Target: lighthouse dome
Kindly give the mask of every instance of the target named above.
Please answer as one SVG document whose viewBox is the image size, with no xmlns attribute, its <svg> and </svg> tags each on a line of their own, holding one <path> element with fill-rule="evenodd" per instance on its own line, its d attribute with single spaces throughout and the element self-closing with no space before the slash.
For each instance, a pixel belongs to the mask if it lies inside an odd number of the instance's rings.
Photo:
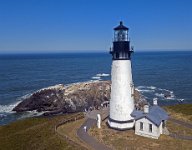
<svg viewBox="0 0 192 150">
<path fill-rule="evenodd" d="M 125 26 L 124 26 L 122 21 L 120 21 L 120 23 L 116 28 L 115 26 L 114 30 L 127 30 L 129 29 Z"/>
</svg>

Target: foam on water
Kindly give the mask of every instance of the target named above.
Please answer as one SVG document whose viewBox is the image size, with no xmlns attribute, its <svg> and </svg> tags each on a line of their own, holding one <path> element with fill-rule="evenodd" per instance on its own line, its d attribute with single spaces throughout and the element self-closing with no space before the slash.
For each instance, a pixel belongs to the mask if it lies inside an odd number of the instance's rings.
<svg viewBox="0 0 192 150">
<path fill-rule="evenodd" d="M 44 113 L 46 112 L 37 112 L 36 110 L 32 111 L 22 112 L 24 113 L 19 113 L 19 114 L 14 111 L 12 111 L 13 109 L 14 108 L 21 102 L 25 99 L 30 97 L 33 93 L 31 93 L 26 95 L 25 95 L 19 98 L 16 99 L 18 100 L 14 103 L 9 104 L 5 105 L 0 105 L 0 122 L 1 120 L 0 124 L 3 125 L 5 123 L 6 125 L 6 121 L 5 121 L 6 119 L 9 123 L 9 119 L 7 118 L 12 118 L 13 120 L 12 121 L 14 120 L 26 118 L 30 117 L 39 116 L 43 114 Z M 14 117 L 16 119 L 13 119 Z M 15 116 L 12 116 L 13 115 Z"/>
<path fill-rule="evenodd" d="M 28 93 L 30 94 L 27 94 L 21 97 L 17 98 L 17 100 L 21 101 L 19 102 L 23 101 L 23 100 L 28 98 L 32 96 L 33 93 Z"/>
<path fill-rule="evenodd" d="M 95 80 L 102 80 L 102 79 L 107 77 L 111 75 L 110 74 L 104 73 L 99 73 L 94 76 L 90 78 L 92 79 Z"/>
<path fill-rule="evenodd" d="M 137 86 L 137 89 L 141 89 L 146 88 L 146 86 Z"/>
<path fill-rule="evenodd" d="M 0 119 L 1 119 L 7 116 L 8 115 L 2 114 L 0 114 Z"/>
<path fill-rule="evenodd" d="M 0 105 L 0 113 L 14 113 L 14 111 L 12 111 L 14 107 L 15 107 L 22 101 L 18 101 L 16 102 L 11 104 L 5 105 Z"/>
<path fill-rule="evenodd" d="M 183 102 L 185 100 L 183 99 L 176 99 L 180 102 Z"/>
<path fill-rule="evenodd" d="M 110 74 L 102 73 L 100 74 L 96 74 L 97 77 L 105 77 L 110 76 Z"/>
<path fill-rule="evenodd" d="M 142 93 L 146 92 L 150 93 L 155 91 L 154 90 L 142 89 L 138 89 L 138 91 Z"/>
<path fill-rule="evenodd" d="M 183 102 L 185 100 L 183 99 L 178 99 L 175 95 L 173 91 L 171 90 L 160 88 L 153 86 L 139 86 L 135 88 L 145 96 L 150 99 L 154 99 L 152 98 L 156 97 L 160 100 L 174 100 L 179 102 Z"/>
<path fill-rule="evenodd" d="M 93 76 L 92 79 L 101 80 L 101 77 L 97 76 Z"/>
<path fill-rule="evenodd" d="M 35 117 L 43 115 L 45 112 L 46 112 L 48 111 L 39 112 L 38 112 L 35 110 L 31 111 L 27 111 L 21 115 L 18 119 L 22 119 L 31 117 Z"/>
<path fill-rule="evenodd" d="M 160 97 L 162 97 L 163 99 L 164 95 L 163 93 L 155 93 L 155 96 Z"/>
<path fill-rule="evenodd" d="M 158 89 L 157 88 L 153 86 L 151 86 L 147 87 L 152 90 Z"/>
</svg>

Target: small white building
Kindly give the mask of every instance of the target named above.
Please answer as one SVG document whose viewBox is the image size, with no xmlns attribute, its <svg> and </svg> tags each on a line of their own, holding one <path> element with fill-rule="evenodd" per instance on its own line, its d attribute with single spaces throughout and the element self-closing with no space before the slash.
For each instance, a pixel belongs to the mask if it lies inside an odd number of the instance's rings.
<svg viewBox="0 0 192 150">
<path fill-rule="evenodd" d="M 142 136 L 147 137 L 158 139 L 161 134 L 163 134 L 163 132 L 166 128 L 166 120 L 168 119 L 168 115 L 165 110 L 161 108 L 161 107 L 157 105 L 157 99 L 154 99 L 153 102 L 153 106 L 150 107 L 147 105 L 144 106 L 144 111 L 136 110 L 133 111 L 131 115 L 134 117 L 135 121 L 135 134 Z"/>
</svg>

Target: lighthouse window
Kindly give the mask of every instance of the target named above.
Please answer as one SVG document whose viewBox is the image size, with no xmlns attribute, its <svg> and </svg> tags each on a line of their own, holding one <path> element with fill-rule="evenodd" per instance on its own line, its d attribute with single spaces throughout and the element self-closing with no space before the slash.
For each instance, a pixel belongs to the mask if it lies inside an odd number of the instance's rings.
<svg viewBox="0 0 192 150">
<path fill-rule="evenodd" d="M 118 60 L 119 56 L 119 53 L 116 53 L 116 57 Z"/>
<path fill-rule="evenodd" d="M 126 54 L 124 52 L 123 54 L 123 58 L 126 58 Z"/>
<path fill-rule="evenodd" d="M 127 30 L 119 30 L 114 32 L 116 33 L 113 35 L 115 35 L 114 39 L 116 40 L 114 41 L 128 41 L 128 35 Z"/>
<path fill-rule="evenodd" d="M 143 130 L 143 122 L 140 122 L 140 130 L 144 131 Z"/>
<path fill-rule="evenodd" d="M 123 56 L 121 52 L 120 51 L 119 58 L 122 58 Z"/>
<path fill-rule="evenodd" d="M 149 124 L 149 132 L 153 133 L 152 132 L 152 124 Z"/>
</svg>

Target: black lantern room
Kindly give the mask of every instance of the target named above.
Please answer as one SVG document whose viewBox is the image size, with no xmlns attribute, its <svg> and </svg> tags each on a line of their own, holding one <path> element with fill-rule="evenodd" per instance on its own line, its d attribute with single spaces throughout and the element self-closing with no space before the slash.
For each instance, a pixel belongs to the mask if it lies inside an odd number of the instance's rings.
<svg viewBox="0 0 192 150">
<path fill-rule="evenodd" d="M 130 41 L 128 39 L 128 31 L 129 29 L 123 25 L 123 23 L 121 20 L 119 27 L 118 25 L 115 29 L 114 27 L 114 36 L 113 47 L 110 51 L 111 55 L 112 53 L 113 59 L 114 60 L 129 60 L 132 52 L 134 51 L 131 49 L 130 48 Z"/>
</svg>

